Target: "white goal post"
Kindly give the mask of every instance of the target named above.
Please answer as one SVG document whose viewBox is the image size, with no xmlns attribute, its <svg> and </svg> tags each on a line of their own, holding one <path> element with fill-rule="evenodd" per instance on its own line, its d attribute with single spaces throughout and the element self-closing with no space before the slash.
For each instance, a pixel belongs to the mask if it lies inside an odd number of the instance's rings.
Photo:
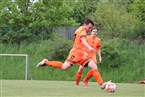
<svg viewBox="0 0 145 97">
<path fill-rule="evenodd" d="M 26 57 L 25 70 L 25 80 L 28 80 L 28 54 L 0 54 L 0 56 L 15 56 Z"/>
</svg>

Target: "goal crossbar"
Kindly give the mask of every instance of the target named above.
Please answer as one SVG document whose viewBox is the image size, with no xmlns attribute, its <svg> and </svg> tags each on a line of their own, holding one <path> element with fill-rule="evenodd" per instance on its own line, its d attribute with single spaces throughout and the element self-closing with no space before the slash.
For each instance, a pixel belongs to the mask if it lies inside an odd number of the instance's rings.
<svg viewBox="0 0 145 97">
<path fill-rule="evenodd" d="M 26 61 L 25 70 L 25 80 L 28 80 L 28 54 L 0 54 L 0 56 L 19 56 L 26 57 Z"/>
</svg>

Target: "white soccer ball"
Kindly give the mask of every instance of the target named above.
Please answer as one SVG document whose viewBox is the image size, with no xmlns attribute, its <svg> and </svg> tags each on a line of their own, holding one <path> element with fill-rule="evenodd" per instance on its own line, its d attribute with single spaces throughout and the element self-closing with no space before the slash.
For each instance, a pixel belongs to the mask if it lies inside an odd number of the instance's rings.
<svg viewBox="0 0 145 97">
<path fill-rule="evenodd" d="M 106 88 L 105 88 L 107 92 L 114 93 L 116 90 L 116 84 L 112 82 L 108 82 L 106 85 Z"/>
</svg>

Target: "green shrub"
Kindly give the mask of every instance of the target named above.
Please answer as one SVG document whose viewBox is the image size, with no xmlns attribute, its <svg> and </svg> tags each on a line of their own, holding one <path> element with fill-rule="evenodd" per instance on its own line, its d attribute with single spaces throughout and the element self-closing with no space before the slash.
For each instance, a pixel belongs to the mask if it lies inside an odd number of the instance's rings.
<svg viewBox="0 0 145 97">
<path fill-rule="evenodd" d="M 115 38 L 116 39 L 105 40 L 103 41 L 101 51 L 103 59 L 103 63 L 101 64 L 107 64 L 107 67 L 110 68 L 119 68 L 120 67 L 122 63 L 120 63 L 121 59 L 123 61 L 125 57 L 125 51 L 122 50 L 121 52 L 120 47 L 120 43 L 119 39 Z"/>
<path fill-rule="evenodd" d="M 139 81 L 139 80 L 144 78 L 144 74 L 145 68 L 144 69 L 145 64 L 144 60 L 145 56 L 144 50 L 145 46 L 133 42 L 135 41 L 130 41 L 117 38 L 113 38 L 115 39 L 102 40 L 102 45 L 101 49 L 102 55 L 102 63 L 97 65 L 102 76 L 104 81 L 110 80 L 110 79 L 114 81 L 115 82 L 128 82 L 129 80 L 133 82 Z M 66 40 L 63 36 L 56 34 L 51 36 L 51 39 L 43 41 L 35 42 L 28 44 L 23 44 L 19 45 L 15 44 L 0 44 L 0 52 L 3 53 L 11 53 L 20 54 L 24 53 L 29 54 L 29 62 L 28 71 L 30 72 L 29 75 L 30 77 L 32 74 L 33 80 L 75 80 L 75 75 L 77 71 L 78 67 L 77 65 L 73 66 L 73 67 L 66 71 L 61 71 L 63 70 L 56 69 L 49 67 L 42 68 L 38 69 L 36 68 L 36 64 L 42 60 L 43 58 L 47 58 L 50 60 L 62 61 L 63 62 L 67 57 L 69 51 L 72 46 L 72 41 L 68 40 Z M 0 71 L 1 79 L 24 79 L 25 62 L 25 58 L 19 57 L 10 57 L 12 58 L 6 57 L 1 57 L 0 60 L 1 60 L 1 64 L 0 68 L 1 72 Z M 85 68 L 83 71 L 82 79 L 84 78 L 89 69 L 90 68 Z M 95 81 L 95 79 L 90 79 L 90 81 Z"/>
<path fill-rule="evenodd" d="M 115 38 L 113 39 L 103 40 L 102 43 L 101 54 L 102 52 L 102 62 L 99 66 L 102 76 L 104 80 L 109 80 L 111 79 L 117 82 L 127 82 L 131 81 L 133 82 L 144 78 L 144 74 L 143 71 L 145 70 L 144 65 L 145 67 L 144 59 L 143 59 L 145 56 L 144 49 L 144 45 L 140 45 L 134 42 L 135 41 L 130 41 L 123 39 Z"/>
<path fill-rule="evenodd" d="M 68 40 L 65 39 L 64 36 L 63 36 L 59 34 L 52 34 L 51 37 L 52 37 L 51 40 L 48 45 L 49 45 L 48 52 L 49 52 L 49 56 L 50 56 L 52 57 L 48 59 L 52 60 L 59 60 L 64 61 L 67 57 L 70 50 L 72 46 L 72 41 Z"/>
</svg>

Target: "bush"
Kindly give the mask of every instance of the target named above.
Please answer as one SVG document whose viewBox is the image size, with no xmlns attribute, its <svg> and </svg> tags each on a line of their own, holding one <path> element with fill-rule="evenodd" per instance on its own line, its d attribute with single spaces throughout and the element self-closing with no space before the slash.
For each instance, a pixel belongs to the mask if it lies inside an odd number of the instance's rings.
<svg viewBox="0 0 145 97">
<path fill-rule="evenodd" d="M 144 74 L 143 71 L 145 70 L 144 65 L 145 65 L 144 60 L 143 58 L 145 57 L 144 48 L 145 46 L 143 45 L 135 44 L 134 41 L 130 41 L 122 39 L 116 38 L 112 39 L 104 40 L 102 42 L 101 54 L 102 52 L 102 63 L 98 66 L 100 69 L 100 71 L 104 80 L 113 80 L 117 82 L 128 82 L 130 80 L 134 82 L 144 78 Z"/>
<path fill-rule="evenodd" d="M 48 53 L 49 51 L 49 56 L 50 56 L 52 57 L 48 59 L 55 60 L 59 60 L 64 61 L 66 59 L 69 52 L 72 46 L 72 41 L 68 40 L 65 39 L 64 36 L 63 36 L 59 34 L 53 34 L 49 37 L 52 37 L 50 43 L 49 41 L 49 46 Z"/>
<path fill-rule="evenodd" d="M 101 50 L 103 60 L 102 64 L 107 64 L 105 67 L 107 66 L 107 68 L 118 68 L 123 65 L 123 62 L 126 58 L 126 53 L 128 53 L 124 50 L 120 50 L 121 48 L 121 43 L 125 42 L 125 40 L 121 40 L 117 38 L 113 38 L 115 39 L 105 40 L 104 39 Z"/>
</svg>

